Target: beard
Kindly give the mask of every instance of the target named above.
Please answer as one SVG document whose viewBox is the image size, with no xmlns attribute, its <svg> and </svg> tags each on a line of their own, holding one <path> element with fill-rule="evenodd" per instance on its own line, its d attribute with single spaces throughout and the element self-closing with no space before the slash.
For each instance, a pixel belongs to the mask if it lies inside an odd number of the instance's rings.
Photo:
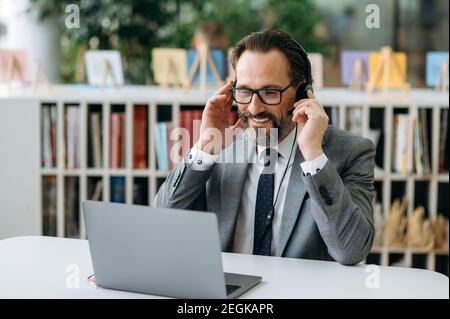
<svg viewBox="0 0 450 319">
<path fill-rule="evenodd" d="M 246 111 L 243 112 L 238 109 L 238 115 L 241 120 L 248 126 L 248 119 L 264 119 L 268 118 L 272 122 L 272 126 L 270 129 L 262 128 L 250 128 L 251 130 L 250 134 L 254 137 L 250 139 L 255 141 L 258 145 L 273 146 L 277 144 L 283 140 L 287 136 L 291 130 L 295 125 L 291 120 L 291 116 L 284 116 L 280 118 L 276 117 L 274 114 L 267 112 L 261 112 L 253 116 L 250 112 Z"/>
</svg>

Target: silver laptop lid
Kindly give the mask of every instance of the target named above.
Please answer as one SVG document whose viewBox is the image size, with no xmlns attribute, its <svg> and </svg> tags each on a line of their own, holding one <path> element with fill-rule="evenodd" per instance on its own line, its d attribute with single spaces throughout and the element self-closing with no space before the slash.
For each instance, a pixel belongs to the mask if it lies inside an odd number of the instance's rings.
<svg viewBox="0 0 450 319">
<path fill-rule="evenodd" d="M 97 283 L 101 287 L 159 295 L 186 298 L 226 298 L 225 283 L 220 248 L 217 219 L 215 214 L 200 212 L 157 208 L 91 201 L 83 201 L 82 205 L 93 265 Z"/>
</svg>

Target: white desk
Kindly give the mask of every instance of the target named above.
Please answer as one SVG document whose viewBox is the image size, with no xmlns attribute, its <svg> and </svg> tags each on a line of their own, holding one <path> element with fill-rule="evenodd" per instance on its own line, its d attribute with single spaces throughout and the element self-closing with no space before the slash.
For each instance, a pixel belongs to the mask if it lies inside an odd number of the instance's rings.
<svg viewBox="0 0 450 319">
<path fill-rule="evenodd" d="M 380 288 L 367 288 L 366 279 L 372 274 L 366 271 L 366 266 L 362 265 L 350 267 L 331 262 L 223 253 L 224 271 L 263 276 L 263 282 L 241 297 L 246 298 L 449 298 L 449 279 L 444 275 L 426 270 L 388 267 L 379 267 Z M 87 276 L 93 273 L 88 244 L 86 240 L 77 240 L 35 236 L 10 238 L 0 241 L 0 298 L 159 298 L 154 296 L 117 291 L 92 287 L 86 280 Z M 65 285 L 68 277 L 74 273 L 70 265 L 78 265 L 80 278 L 79 288 L 69 288 Z"/>
</svg>

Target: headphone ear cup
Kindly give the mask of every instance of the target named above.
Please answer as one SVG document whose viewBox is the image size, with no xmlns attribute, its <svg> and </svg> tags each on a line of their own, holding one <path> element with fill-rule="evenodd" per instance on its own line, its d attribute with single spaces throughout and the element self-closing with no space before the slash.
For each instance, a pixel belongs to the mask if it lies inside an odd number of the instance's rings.
<svg viewBox="0 0 450 319">
<path fill-rule="evenodd" d="M 297 101 L 302 99 L 305 98 L 306 92 L 305 93 L 306 84 L 304 83 L 302 83 L 298 88 L 296 92 L 296 99 Z"/>
</svg>

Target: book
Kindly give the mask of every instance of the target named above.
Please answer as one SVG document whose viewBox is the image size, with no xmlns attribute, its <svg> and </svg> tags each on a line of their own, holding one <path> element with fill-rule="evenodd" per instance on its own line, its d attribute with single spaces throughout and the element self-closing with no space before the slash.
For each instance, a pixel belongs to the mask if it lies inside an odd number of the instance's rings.
<svg viewBox="0 0 450 319">
<path fill-rule="evenodd" d="M 100 112 L 94 112 L 90 114 L 90 119 L 91 131 L 92 133 L 90 137 L 91 141 L 90 146 L 91 144 L 91 152 L 93 160 L 93 167 L 98 168 L 103 167 L 102 153 L 101 130 L 101 116 Z"/>
<path fill-rule="evenodd" d="M 396 114 L 394 117 L 394 141 L 392 145 L 393 147 L 393 160 L 392 167 L 394 172 L 404 175 L 411 172 L 412 160 L 410 164 L 408 157 L 408 152 L 410 147 L 412 147 L 412 140 L 410 145 L 410 141 L 408 137 L 410 130 L 410 118 L 409 114 Z"/>
<path fill-rule="evenodd" d="M 80 147 L 79 143 L 80 135 L 79 127 L 80 121 L 80 111 L 78 105 L 69 105 L 66 109 L 66 164 L 68 169 L 74 169 L 79 167 L 79 163 Z"/>
<path fill-rule="evenodd" d="M 166 122 L 160 122 L 159 125 L 161 141 L 161 169 L 163 172 L 167 172 L 169 170 L 168 165 L 169 158 L 167 150 L 168 150 L 168 141 L 167 130 L 167 126 Z"/>
<path fill-rule="evenodd" d="M 362 129 L 363 125 L 362 120 L 363 115 L 362 117 L 363 112 L 361 107 L 352 107 L 347 109 L 346 124 L 347 130 L 357 135 L 362 135 Z M 334 119 L 331 116 L 332 120 L 332 124 L 334 125 L 338 125 L 338 123 L 334 121 L 338 119 Z M 336 108 L 332 108 L 333 110 Z"/>
<path fill-rule="evenodd" d="M 97 201 L 101 201 L 102 200 L 103 186 L 103 182 L 101 178 L 89 178 L 88 181 L 88 198 L 91 200 Z"/>
<path fill-rule="evenodd" d="M 420 121 L 422 142 L 423 148 L 423 160 L 424 174 L 431 174 L 431 164 L 430 160 L 428 136 L 427 123 L 427 118 L 426 109 L 419 109 Z"/>
<path fill-rule="evenodd" d="M 423 175 L 424 171 L 422 163 L 423 153 L 423 147 L 421 134 L 421 128 L 419 124 L 419 120 L 417 116 L 414 119 L 414 160 L 416 173 L 419 175 Z"/>
<path fill-rule="evenodd" d="M 140 205 L 147 205 L 149 204 L 148 197 L 149 199 L 148 192 L 148 179 L 146 178 L 135 178 L 133 184 L 133 204 Z"/>
<path fill-rule="evenodd" d="M 57 110 L 56 105 L 51 105 L 50 108 L 50 146 L 51 156 L 50 156 L 52 161 L 51 166 L 56 168 L 57 164 Z"/>
<path fill-rule="evenodd" d="M 42 178 L 42 211 L 43 215 L 42 224 L 42 234 L 45 236 L 57 236 L 57 224 L 56 220 L 57 204 L 57 193 L 56 176 L 46 176 Z"/>
<path fill-rule="evenodd" d="M 134 107 L 133 120 L 133 138 L 134 142 L 133 149 L 133 167 L 140 169 L 147 168 L 147 119 L 147 105 L 138 105 Z"/>
<path fill-rule="evenodd" d="M 441 115 L 441 127 L 439 141 L 439 173 L 443 173 L 447 170 L 448 172 L 448 156 L 446 156 L 448 153 L 448 109 L 443 109 Z"/>
<path fill-rule="evenodd" d="M 80 227 L 79 229 L 80 222 L 80 218 L 79 211 L 80 213 L 79 200 L 79 181 L 78 177 L 66 177 L 64 185 L 65 189 L 65 221 L 64 225 L 65 233 L 65 237 L 70 238 L 80 238 Z"/>
<path fill-rule="evenodd" d="M 119 176 L 113 176 L 112 178 L 111 176 L 110 187 L 110 201 L 112 202 L 121 203 L 125 203 L 125 177 Z"/>
<path fill-rule="evenodd" d="M 41 164 L 44 168 L 48 168 L 52 167 L 51 143 L 50 138 L 51 140 L 50 133 L 51 128 L 50 125 L 50 106 L 44 105 L 41 110 L 41 155 L 42 161 L 41 159 Z"/>
<path fill-rule="evenodd" d="M 201 122 L 202 118 L 203 111 L 201 110 L 195 110 L 190 112 L 192 112 L 192 122 L 193 120 L 192 127 L 192 144 L 189 146 L 191 147 L 198 141 L 200 133 Z"/>
<path fill-rule="evenodd" d="M 56 167 L 57 163 L 56 152 L 57 147 L 56 134 L 56 120 L 57 122 L 56 114 L 57 112 L 56 105 L 50 104 L 43 104 L 41 110 L 41 150 L 41 166 L 44 168 L 51 168 Z"/>
<path fill-rule="evenodd" d="M 111 114 L 110 137 L 110 168 L 120 168 L 124 167 L 125 161 L 124 162 L 125 156 L 124 142 L 125 138 L 125 114 L 122 112 L 115 112 Z"/>
</svg>

